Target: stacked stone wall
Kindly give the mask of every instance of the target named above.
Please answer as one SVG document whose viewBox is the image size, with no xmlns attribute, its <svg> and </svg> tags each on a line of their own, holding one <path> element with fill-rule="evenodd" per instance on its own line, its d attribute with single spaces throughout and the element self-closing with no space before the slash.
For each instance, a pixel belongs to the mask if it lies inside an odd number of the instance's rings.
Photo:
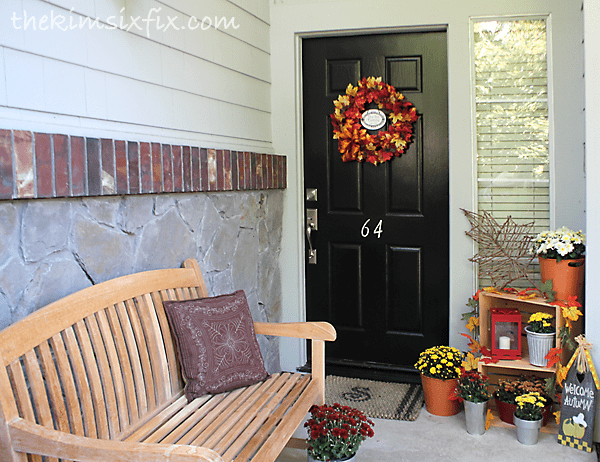
<svg viewBox="0 0 600 462">
<path fill-rule="evenodd" d="M 146 270 L 179 267 L 186 258 L 194 257 L 198 260 L 211 296 L 243 289 L 246 293 L 255 321 L 279 321 L 281 316 L 281 285 L 279 257 L 281 243 L 283 190 L 263 191 L 171 194 L 4 201 L 0 202 L 0 328 L 4 328 L 46 304 L 91 285 L 124 275 Z M 259 341 L 269 373 L 279 370 L 279 347 L 276 339 L 260 336 Z"/>
</svg>

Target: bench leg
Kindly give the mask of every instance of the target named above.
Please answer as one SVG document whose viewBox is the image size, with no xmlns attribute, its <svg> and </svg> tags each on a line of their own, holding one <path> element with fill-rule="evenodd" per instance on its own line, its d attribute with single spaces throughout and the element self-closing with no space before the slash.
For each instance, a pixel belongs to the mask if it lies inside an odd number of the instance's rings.
<svg viewBox="0 0 600 462">
<path fill-rule="evenodd" d="M 318 402 L 314 404 L 322 405 L 324 404 L 325 394 L 325 342 L 321 340 L 313 340 L 312 342 L 311 373 L 314 381 L 318 384 L 319 392 Z"/>
</svg>

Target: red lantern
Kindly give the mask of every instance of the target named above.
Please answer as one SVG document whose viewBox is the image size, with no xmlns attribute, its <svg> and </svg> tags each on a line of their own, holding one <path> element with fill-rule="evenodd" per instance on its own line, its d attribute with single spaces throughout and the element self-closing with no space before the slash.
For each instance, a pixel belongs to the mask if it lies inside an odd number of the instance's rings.
<svg viewBox="0 0 600 462">
<path fill-rule="evenodd" d="M 521 359 L 521 315 L 519 310 L 510 308 L 493 308 L 491 311 L 491 322 L 492 356 L 502 359 Z"/>
</svg>

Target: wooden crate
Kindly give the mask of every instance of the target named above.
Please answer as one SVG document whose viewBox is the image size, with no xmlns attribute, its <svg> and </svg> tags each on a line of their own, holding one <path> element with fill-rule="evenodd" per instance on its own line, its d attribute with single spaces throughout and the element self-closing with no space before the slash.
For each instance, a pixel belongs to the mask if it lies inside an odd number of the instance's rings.
<svg viewBox="0 0 600 462">
<path fill-rule="evenodd" d="M 479 371 L 488 376 L 493 387 L 502 379 L 513 380 L 523 376 L 536 376 L 542 378 L 547 378 L 555 374 L 558 366 L 548 367 L 535 366 L 529 363 L 529 352 L 524 328 L 528 323 L 529 317 L 536 312 L 544 312 L 553 315 L 556 321 L 556 339 L 555 346 L 560 344 L 558 336 L 560 328 L 564 326 L 564 320 L 562 316 L 561 307 L 548 304 L 545 299 L 539 297 L 523 301 L 513 294 L 501 294 L 481 292 L 479 300 L 480 334 L 480 344 L 491 350 L 491 322 L 490 309 L 495 308 L 509 308 L 518 309 L 521 314 L 522 334 L 522 357 L 518 360 L 501 360 L 496 363 L 485 364 L 480 360 L 479 365 Z M 582 317 L 572 325 L 572 336 L 575 337 L 582 332 L 583 319 Z M 498 418 L 492 399 L 490 406 L 495 414 L 494 425 L 510 427 L 510 425 L 503 422 Z M 543 432 L 557 433 L 558 427 L 554 422 L 543 428 Z M 565 366 L 570 358 L 570 352 L 563 351 L 561 362 Z M 554 410 L 558 410 L 556 404 Z"/>
<path fill-rule="evenodd" d="M 560 328 L 564 326 L 564 320 L 562 314 L 561 307 L 548 304 L 545 299 L 538 297 L 527 300 L 521 300 L 517 296 L 510 294 L 501 294 L 481 292 L 479 300 L 480 332 L 480 345 L 488 347 L 491 351 L 491 321 L 490 310 L 493 308 L 509 308 L 518 309 L 521 314 L 522 335 L 522 359 L 515 361 L 506 361 L 509 363 L 515 362 L 514 368 L 521 368 L 530 369 L 537 372 L 546 369 L 531 365 L 528 360 L 529 354 L 525 331 L 523 329 L 528 323 L 529 317 L 536 312 L 543 312 L 548 313 L 555 317 L 556 323 L 556 339 L 555 346 L 560 344 L 558 336 Z M 583 319 L 581 316 L 578 321 L 573 323 L 572 336 L 575 337 L 582 332 Z M 564 351 L 561 361 L 565 366 L 570 358 L 569 352 Z"/>
</svg>

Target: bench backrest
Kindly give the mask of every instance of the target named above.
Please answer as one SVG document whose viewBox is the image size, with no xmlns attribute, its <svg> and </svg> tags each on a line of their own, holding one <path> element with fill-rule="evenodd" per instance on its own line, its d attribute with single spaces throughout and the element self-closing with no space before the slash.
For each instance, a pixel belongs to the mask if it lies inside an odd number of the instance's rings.
<svg viewBox="0 0 600 462">
<path fill-rule="evenodd" d="M 50 304 L 4 330 L 0 334 L 0 426 L 0 442 L 7 437 L 5 423 L 18 416 L 57 430 L 102 439 L 119 438 L 130 432 L 135 425 L 181 394 L 183 384 L 167 319 L 162 304 L 163 300 L 181 300 L 209 296 L 196 260 L 186 260 L 184 268 L 151 271 L 122 277 L 90 287 Z"/>
</svg>

